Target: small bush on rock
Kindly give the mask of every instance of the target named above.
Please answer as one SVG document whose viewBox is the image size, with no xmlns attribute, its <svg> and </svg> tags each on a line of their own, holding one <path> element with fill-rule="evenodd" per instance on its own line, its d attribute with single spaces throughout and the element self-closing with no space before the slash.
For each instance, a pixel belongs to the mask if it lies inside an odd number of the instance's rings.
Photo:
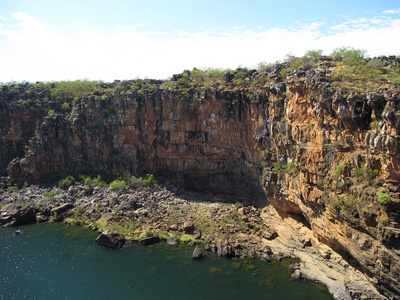
<svg viewBox="0 0 400 300">
<path fill-rule="evenodd" d="M 114 180 L 114 181 L 109 184 L 111 185 L 109 185 L 111 189 L 116 190 L 121 190 L 126 188 L 127 186 L 127 184 L 125 180 Z"/>
<path fill-rule="evenodd" d="M 70 175 L 65 178 L 59 181 L 59 187 L 62 189 L 67 189 L 74 184 L 75 180 L 76 179 L 72 176 Z"/>
<path fill-rule="evenodd" d="M 378 196 L 378 202 L 383 205 L 386 205 L 388 200 L 390 200 L 390 196 L 387 194 L 383 193 L 379 193 Z"/>
<path fill-rule="evenodd" d="M 147 185 L 157 185 L 157 181 L 154 178 L 153 174 L 146 174 L 145 179 L 144 177 L 143 182 Z"/>
<path fill-rule="evenodd" d="M 150 185 L 155 186 L 157 185 L 157 181 L 154 178 L 153 174 L 146 174 L 145 178 L 143 179 L 133 176 L 129 179 L 129 186 L 136 188 Z"/>
<path fill-rule="evenodd" d="M 95 186 L 99 187 L 103 187 L 107 186 L 107 183 L 106 182 L 102 180 L 100 173 L 95 179 L 94 178 L 92 182 Z"/>
</svg>

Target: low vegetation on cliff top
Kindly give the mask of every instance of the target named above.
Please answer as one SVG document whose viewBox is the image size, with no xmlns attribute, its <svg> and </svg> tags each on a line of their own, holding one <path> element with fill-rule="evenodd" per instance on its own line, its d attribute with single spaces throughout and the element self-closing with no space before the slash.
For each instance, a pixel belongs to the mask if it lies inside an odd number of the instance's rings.
<svg viewBox="0 0 400 300">
<path fill-rule="evenodd" d="M 151 95 L 157 92 L 167 90 L 179 92 L 183 98 L 188 96 L 191 89 L 204 88 L 208 89 L 239 90 L 263 89 L 268 86 L 269 82 L 277 83 L 289 83 L 293 81 L 293 77 L 302 80 L 306 79 L 305 71 L 319 72 L 322 66 L 326 68 L 328 80 L 337 88 L 344 88 L 354 90 L 358 92 L 369 90 L 385 89 L 400 85 L 400 58 L 394 56 L 373 58 L 365 58 L 366 51 L 347 47 L 336 48 L 329 56 L 324 56 L 321 50 L 311 50 L 306 52 L 304 56 L 298 57 L 288 53 L 282 62 L 270 63 L 260 63 L 256 69 L 239 68 L 235 70 L 214 68 L 186 70 L 181 74 L 177 74 L 166 80 L 139 79 L 126 81 L 115 80 L 112 84 L 99 81 L 81 80 L 53 82 L 38 82 L 33 84 L 13 82 L 1 84 L 0 90 L 14 90 L 18 99 L 13 99 L 23 106 L 41 107 L 44 101 L 62 100 L 59 110 L 64 111 L 71 109 L 73 104 L 82 97 L 92 95 L 104 100 L 111 96 L 122 96 L 134 93 L 138 96 Z"/>
</svg>

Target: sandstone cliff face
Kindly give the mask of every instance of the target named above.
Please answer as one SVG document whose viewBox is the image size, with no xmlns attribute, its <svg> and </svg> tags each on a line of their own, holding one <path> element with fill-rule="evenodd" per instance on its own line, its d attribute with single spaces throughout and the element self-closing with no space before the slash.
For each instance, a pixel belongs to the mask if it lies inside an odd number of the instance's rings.
<svg viewBox="0 0 400 300">
<path fill-rule="evenodd" d="M 399 205 L 400 89 L 392 86 L 379 90 L 347 88 L 332 83 L 329 78 L 334 66 L 333 62 L 321 61 L 316 68 L 300 68 L 289 74 L 282 83 L 277 75 L 280 68 L 265 71 L 270 79 L 260 88 L 191 88 L 183 91 L 166 88 L 163 82 L 153 81 L 154 89 L 136 89 L 134 82 L 112 83 L 112 87 L 125 86 L 124 92 L 114 93 L 95 92 L 75 99 L 70 111 L 62 111 L 59 104 L 48 104 L 45 108 L 19 109 L 15 99 L 10 99 L 10 91 L 3 88 L 0 106 L 2 115 L 0 152 L 2 156 L 0 171 L 3 175 L 7 170 L 10 177 L 33 181 L 43 180 L 55 174 L 98 173 L 102 172 L 138 175 L 148 172 L 171 178 L 189 188 L 201 190 L 206 189 L 262 207 L 270 203 L 280 210 L 302 216 L 317 238 L 345 256 L 352 257 L 383 293 L 390 297 L 400 294 L 399 275 L 400 220 Z M 263 75 L 251 71 L 245 75 L 252 80 Z M 48 108 L 56 109 L 54 114 L 47 115 Z M 227 82 L 231 80 L 228 73 Z"/>
<path fill-rule="evenodd" d="M 43 117 L 48 112 L 48 103 L 36 102 L 32 99 L 34 94 L 39 99 L 44 99 L 46 95 L 46 91 L 34 87 L 29 85 L 23 85 L 19 87 L 15 86 L 3 86 L 0 96 L 0 176 L 5 176 L 8 163 L 13 159 L 17 157 L 24 157 L 25 148 L 29 143 L 29 139 L 35 135 L 36 124 L 42 121 Z"/>
</svg>

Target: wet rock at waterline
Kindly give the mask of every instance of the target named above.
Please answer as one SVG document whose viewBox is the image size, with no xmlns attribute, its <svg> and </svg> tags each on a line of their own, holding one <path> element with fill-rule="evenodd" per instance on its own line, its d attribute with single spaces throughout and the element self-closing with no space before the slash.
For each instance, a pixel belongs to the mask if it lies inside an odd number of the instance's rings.
<svg viewBox="0 0 400 300">
<path fill-rule="evenodd" d="M 126 247 L 130 245 L 129 244 L 124 237 L 114 230 L 113 229 L 109 229 L 104 232 L 96 239 L 96 243 L 100 244 L 99 245 L 118 250 Z"/>
<path fill-rule="evenodd" d="M 192 259 L 195 260 L 200 260 L 204 258 L 205 256 L 205 254 L 203 250 L 197 247 L 196 247 L 193 252 Z"/>
<path fill-rule="evenodd" d="M 153 236 L 151 237 L 147 237 L 140 240 L 139 239 L 139 243 L 143 244 L 144 245 L 151 245 L 157 243 L 161 241 L 159 237 L 157 236 Z"/>
<path fill-rule="evenodd" d="M 178 239 L 175 237 L 169 237 L 167 240 L 167 244 L 172 245 L 177 245 L 178 243 Z"/>
</svg>

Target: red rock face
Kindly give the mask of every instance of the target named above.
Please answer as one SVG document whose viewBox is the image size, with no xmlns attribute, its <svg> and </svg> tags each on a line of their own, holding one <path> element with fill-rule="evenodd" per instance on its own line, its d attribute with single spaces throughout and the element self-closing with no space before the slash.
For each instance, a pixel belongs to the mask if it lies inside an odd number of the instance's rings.
<svg viewBox="0 0 400 300">
<path fill-rule="evenodd" d="M 399 205 L 400 159 L 399 151 L 400 137 L 399 91 L 395 89 L 377 93 L 360 93 L 326 90 L 329 84 L 324 81 L 312 83 L 313 77 L 306 80 L 295 79 L 287 86 L 272 84 L 262 90 L 226 90 L 206 89 L 190 90 L 187 94 L 159 89 L 152 94 L 133 91 L 121 95 L 116 94 L 105 99 L 91 95 L 80 98 L 67 115 L 58 113 L 40 118 L 35 118 L 25 112 L 13 112 L 8 108 L 2 110 L 11 116 L 1 126 L 3 141 L 0 150 L 8 155 L 8 163 L 13 157 L 5 144 L 20 140 L 29 143 L 28 148 L 19 151 L 26 154 L 23 160 L 17 159 L 8 164 L 8 176 L 34 181 L 43 180 L 55 174 L 105 173 L 119 173 L 127 176 L 154 173 L 171 179 L 189 188 L 225 194 L 225 198 L 245 201 L 260 206 L 270 203 L 280 210 L 301 215 L 320 240 L 339 251 L 345 251 L 358 261 L 362 269 L 378 278 L 385 293 L 400 293 L 400 284 L 393 284 L 400 274 L 398 264 L 388 264 L 386 258 L 397 261 L 400 244 L 397 229 L 400 225 Z M 377 199 L 379 193 L 389 194 L 392 200 L 383 205 Z M 22 129 L 29 125 L 37 131 L 29 139 Z"/>
<path fill-rule="evenodd" d="M 260 166 L 259 146 L 255 140 L 257 132 L 264 121 L 267 104 L 266 95 L 259 95 L 257 101 L 250 101 L 246 93 L 219 91 L 199 91 L 186 98 L 171 92 L 161 92 L 151 95 L 140 96 L 134 93 L 106 101 L 92 97 L 82 100 L 89 105 L 85 108 L 77 103 L 70 115 L 56 114 L 45 117 L 36 129 L 36 134 L 29 143 L 29 149 L 24 160 L 10 165 L 9 172 L 12 177 L 22 176 L 34 181 L 40 181 L 56 173 L 69 174 L 77 174 L 88 171 L 92 173 L 104 172 L 111 173 L 120 173 L 128 176 L 153 173 L 171 177 L 188 187 L 196 189 L 211 188 L 217 192 L 236 194 L 245 198 L 251 198 L 258 193 L 258 202 L 266 199 L 258 182 Z M 11 126 L 15 130 L 17 126 Z"/>
</svg>

